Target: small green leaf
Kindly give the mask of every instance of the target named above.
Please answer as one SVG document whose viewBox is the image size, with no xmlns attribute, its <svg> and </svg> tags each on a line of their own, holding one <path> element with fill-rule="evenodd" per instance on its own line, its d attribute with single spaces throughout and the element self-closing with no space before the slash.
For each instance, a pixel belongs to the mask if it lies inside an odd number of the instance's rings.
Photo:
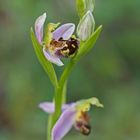
<svg viewBox="0 0 140 140">
<path fill-rule="evenodd" d="M 96 30 L 86 42 L 82 42 L 80 46 L 79 47 L 78 53 L 77 54 L 73 59 L 73 61 L 77 62 L 80 58 L 87 54 L 94 46 L 96 42 L 96 41 L 98 38 L 102 29 L 102 26 L 99 26 Z"/>
<path fill-rule="evenodd" d="M 52 83 L 56 88 L 58 84 L 58 82 L 57 78 L 53 65 L 51 64 L 52 63 L 48 61 L 45 57 L 42 50 L 42 47 L 38 42 L 36 38 L 32 28 L 31 29 L 30 34 L 31 32 L 31 38 L 34 49 L 37 56 L 39 60 L 45 71 L 49 77 Z"/>
</svg>

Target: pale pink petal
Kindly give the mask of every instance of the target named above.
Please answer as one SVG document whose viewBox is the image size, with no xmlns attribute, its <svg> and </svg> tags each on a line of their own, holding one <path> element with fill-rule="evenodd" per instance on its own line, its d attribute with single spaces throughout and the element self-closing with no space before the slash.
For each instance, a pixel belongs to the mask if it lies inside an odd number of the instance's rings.
<svg viewBox="0 0 140 140">
<path fill-rule="evenodd" d="M 76 112 L 74 105 L 73 107 L 70 107 L 63 112 L 60 117 L 57 121 L 52 130 L 52 140 L 60 140 L 70 131 L 72 127 L 75 122 L 75 118 Z"/>
<path fill-rule="evenodd" d="M 68 40 L 72 35 L 75 29 L 75 25 L 72 23 L 66 23 L 68 24 L 64 24 L 62 25 L 53 32 L 53 37 L 55 40 L 59 40 L 61 37 L 65 40 Z"/>
<path fill-rule="evenodd" d="M 54 103 L 50 102 L 44 102 L 39 104 L 39 108 L 40 108 L 44 111 L 50 114 L 54 113 L 55 109 Z"/>
<path fill-rule="evenodd" d="M 47 60 L 59 66 L 63 66 L 64 65 L 60 59 L 60 58 L 51 54 L 47 51 L 46 52 L 45 48 L 43 48 L 43 52 Z"/>
<path fill-rule="evenodd" d="M 55 107 L 54 103 L 50 102 L 43 102 L 39 104 L 39 108 L 40 108 L 44 111 L 50 114 L 54 113 L 55 109 Z M 72 103 L 70 104 L 64 104 L 62 107 L 62 111 L 66 110 L 66 109 L 72 105 Z"/>
<path fill-rule="evenodd" d="M 43 28 L 46 18 L 46 13 L 44 13 L 44 14 L 38 17 L 35 22 L 35 33 L 38 40 L 40 44 L 42 44 L 43 32 Z"/>
</svg>

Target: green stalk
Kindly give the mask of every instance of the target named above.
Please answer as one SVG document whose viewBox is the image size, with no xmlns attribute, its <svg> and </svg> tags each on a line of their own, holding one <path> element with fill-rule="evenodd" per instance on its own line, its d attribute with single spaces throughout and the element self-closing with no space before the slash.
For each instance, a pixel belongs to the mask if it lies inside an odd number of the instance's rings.
<svg viewBox="0 0 140 140">
<path fill-rule="evenodd" d="M 53 127 L 54 123 L 53 119 L 54 121 L 54 114 L 50 114 L 52 115 L 49 115 L 48 121 L 47 134 L 47 140 L 52 140 L 51 135 L 51 131 Z M 55 94 L 56 96 L 57 88 L 57 87 L 55 87 Z M 52 101 L 55 102 L 55 100 Z"/>
<path fill-rule="evenodd" d="M 49 115 L 48 121 L 47 132 L 47 140 L 51 140 L 51 135 L 52 123 L 52 115 Z"/>
<path fill-rule="evenodd" d="M 72 58 L 70 62 L 63 72 L 59 81 L 57 91 L 56 89 L 55 98 L 55 112 L 53 116 L 53 126 L 59 117 L 61 113 L 61 109 L 63 104 L 66 99 L 66 88 L 67 80 L 72 70 L 74 65 L 75 65 L 75 62 L 73 60 Z"/>
<path fill-rule="evenodd" d="M 63 95 L 62 99 L 62 103 L 65 104 L 66 103 L 67 93 L 67 81 L 66 81 L 63 88 L 63 94 L 61 95 Z"/>
<path fill-rule="evenodd" d="M 49 116 L 48 125 L 47 140 L 51 140 L 51 130 L 59 117 L 61 113 L 61 109 L 63 104 L 66 102 L 66 98 L 67 84 L 67 80 L 69 75 L 72 70 L 73 66 L 75 65 L 74 61 L 71 60 L 70 62 L 63 72 L 59 81 L 58 86 L 59 87 L 55 88 L 55 95 L 54 99 L 55 105 L 55 113 L 53 115 Z"/>
</svg>

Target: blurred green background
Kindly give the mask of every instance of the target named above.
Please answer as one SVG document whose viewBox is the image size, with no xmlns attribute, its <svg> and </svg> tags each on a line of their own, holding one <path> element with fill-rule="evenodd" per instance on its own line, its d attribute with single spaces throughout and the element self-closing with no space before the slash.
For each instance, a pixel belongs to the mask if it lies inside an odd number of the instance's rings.
<svg viewBox="0 0 140 140">
<path fill-rule="evenodd" d="M 93 50 L 78 63 L 71 75 L 68 86 L 68 101 L 75 101 L 84 98 L 95 96 L 99 98 L 106 108 L 102 109 L 94 108 L 91 112 L 92 133 L 88 138 L 72 130 L 64 139 L 65 140 L 130 140 L 140 140 L 140 55 L 140 0 L 96 0 L 96 5 L 94 14 L 96 22 L 96 26 L 103 24 L 103 31 Z M 46 11 L 48 15 L 47 22 L 59 22 L 64 23 L 69 22 L 73 22 L 77 25 L 79 20 L 75 9 L 75 0 L 0 0 L 0 140 L 46 140 L 46 135 L 47 119 L 48 115 L 42 111 L 37 107 L 40 102 L 46 100 L 51 101 L 53 94 L 53 89 L 51 84 L 43 69 L 39 63 L 32 47 L 31 41 L 29 33 L 30 27 L 34 25 L 35 19 L 40 15 Z M 57 67 L 56 69 L 59 76 L 63 68 Z"/>
</svg>

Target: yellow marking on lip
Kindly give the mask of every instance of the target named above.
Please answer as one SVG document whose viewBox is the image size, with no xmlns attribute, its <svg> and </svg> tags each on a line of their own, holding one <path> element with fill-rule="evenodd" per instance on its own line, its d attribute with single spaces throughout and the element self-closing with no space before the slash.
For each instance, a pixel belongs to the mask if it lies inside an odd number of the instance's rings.
<svg viewBox="0 0 140 140">
<path fill-rule="evenodd" d="M 66 45 L 65 43 L 65 47 L 68 47 L 67 43 Z"/>
<path fill-rule="evenodd" d="M 72 47 L 75 48 L 76 48 L 76 46 L 72 44 Z"/>
<path fill-rule="evenodd" d="M 69 53 L 69 49 L 65 50 L 62 50 L 63 53 Z"/>
</svg>

